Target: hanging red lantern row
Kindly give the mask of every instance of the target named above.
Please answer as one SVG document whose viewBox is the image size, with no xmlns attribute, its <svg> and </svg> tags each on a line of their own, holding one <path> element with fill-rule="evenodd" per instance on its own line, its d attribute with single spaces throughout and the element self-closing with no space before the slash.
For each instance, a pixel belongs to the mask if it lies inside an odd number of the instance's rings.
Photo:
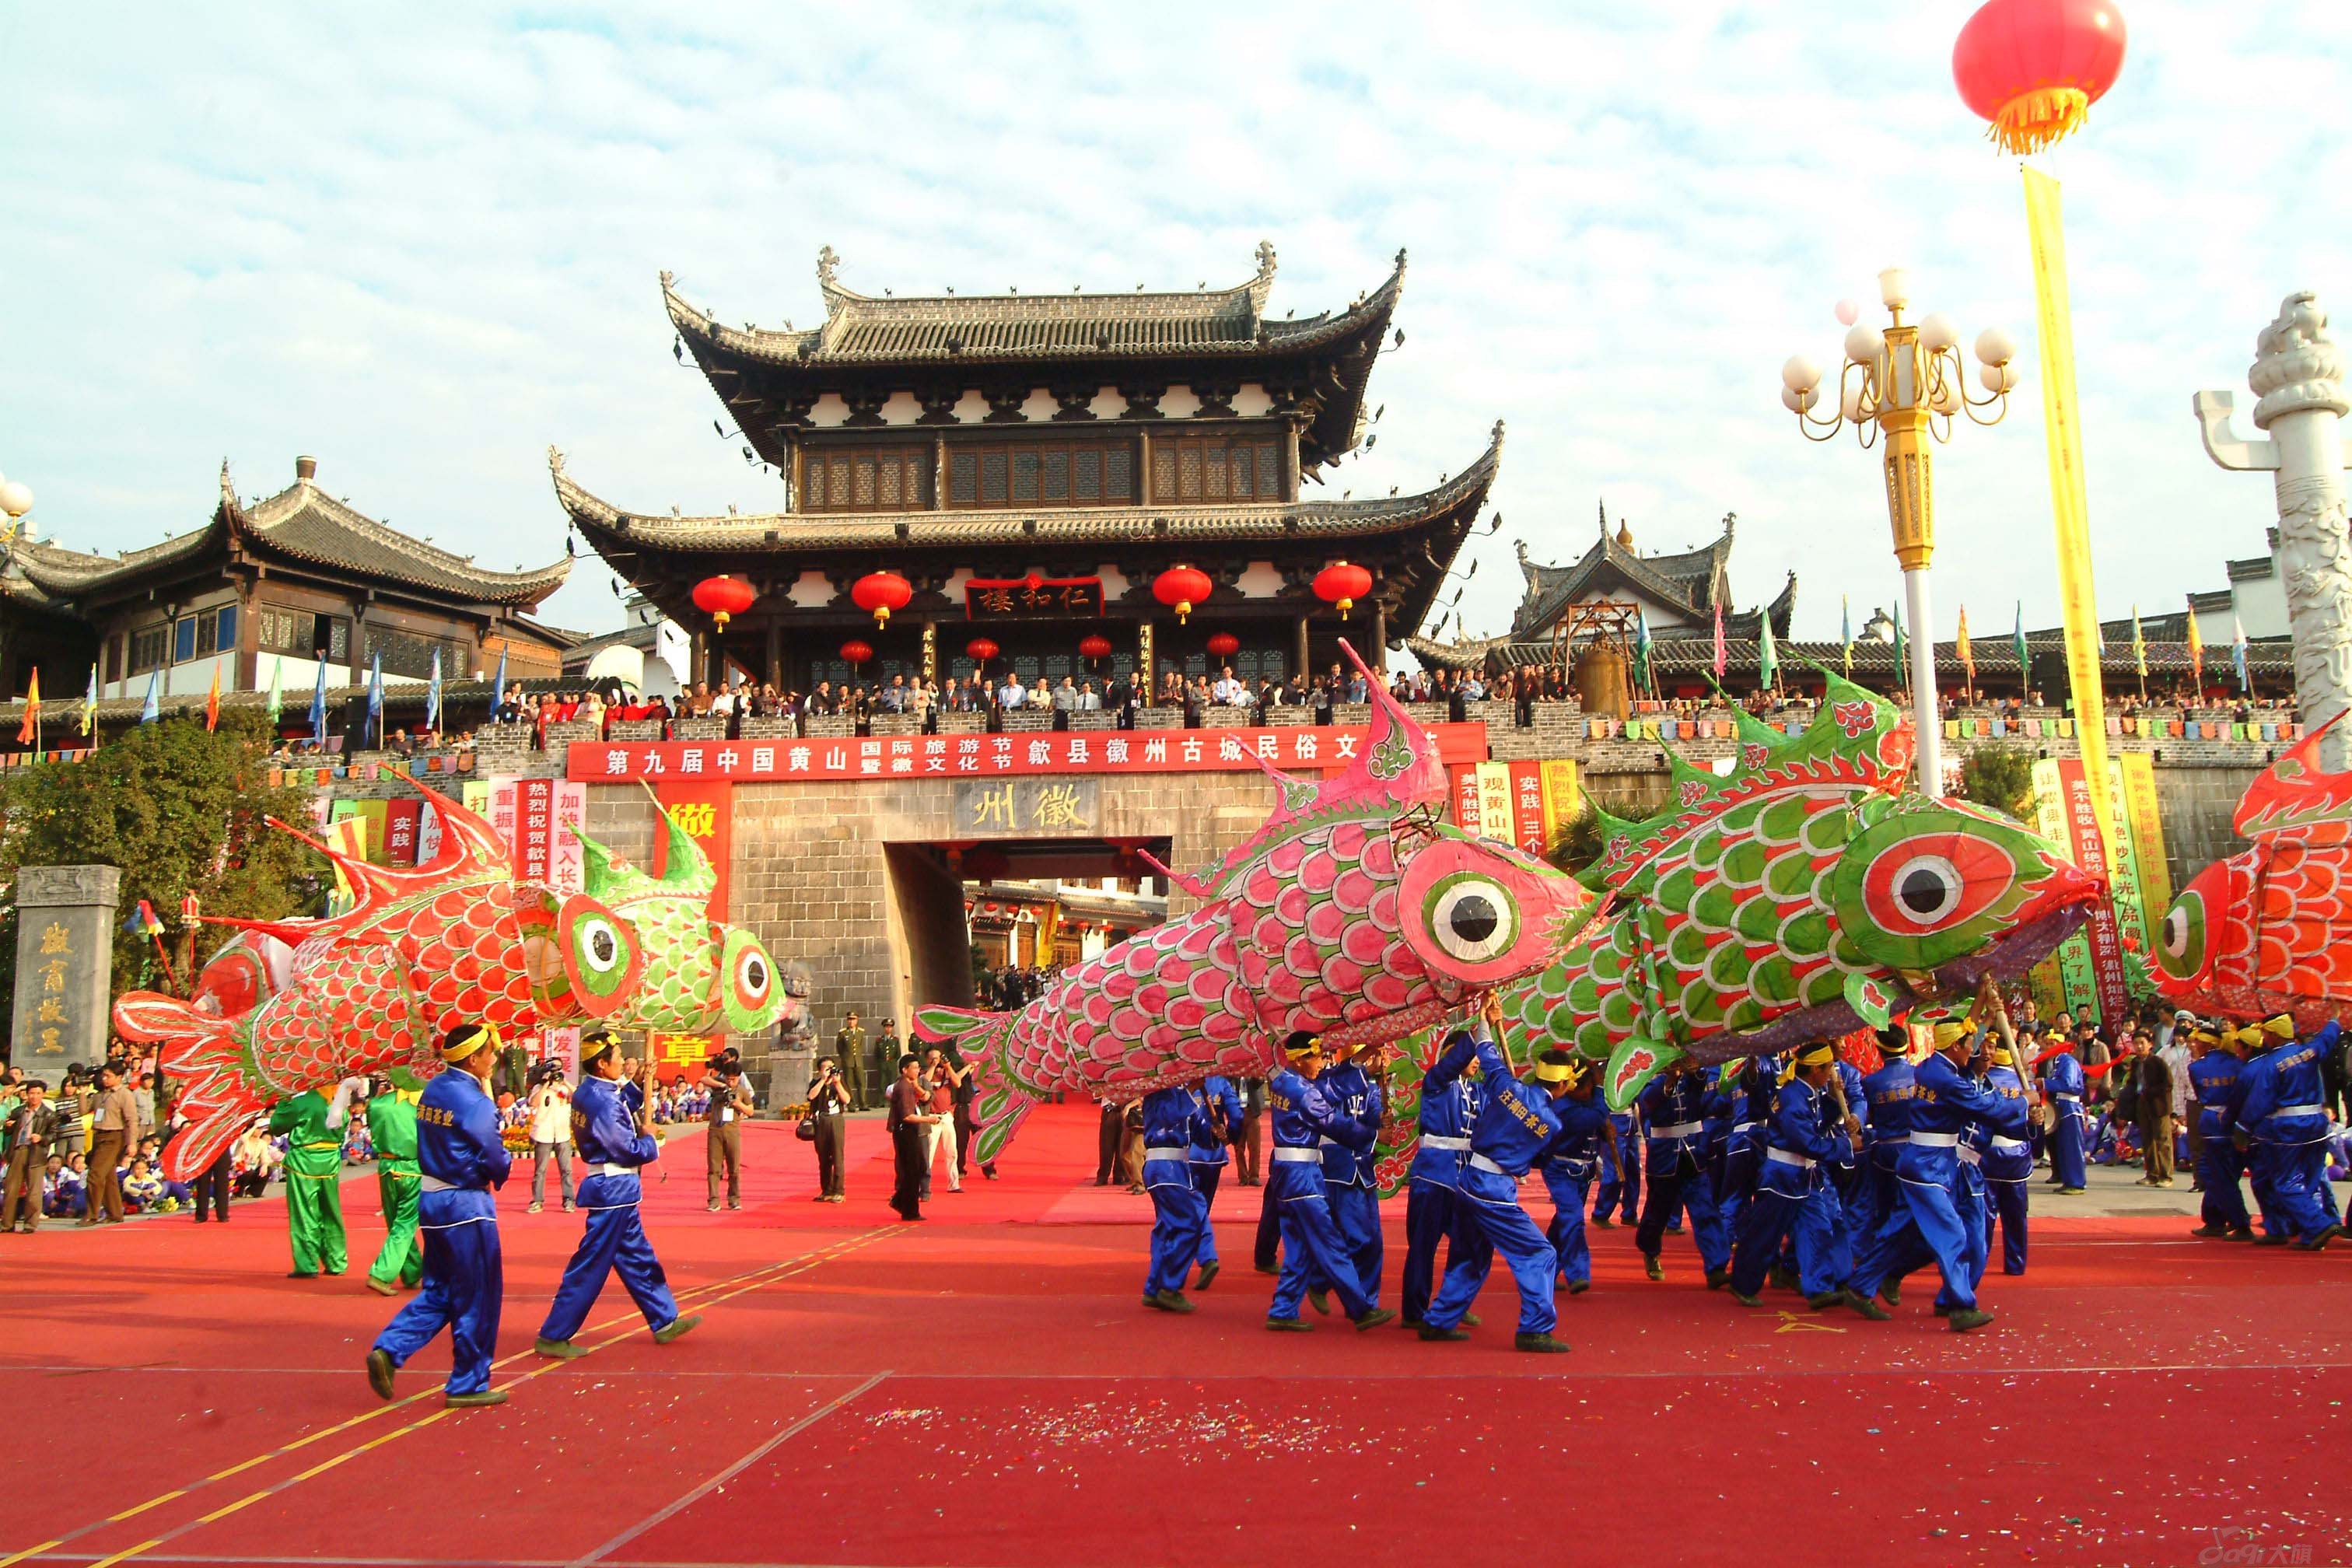
<svg viewBox="0 0 2352 1568">
<path fill-rule="evenodd" d="M 995 659 L 1001 652 L 999 645 L 992 639 L 985 637 L 977 637 L 968 642 L 965 651 L 968 657 L 979 663 L 984 664 Z"/>
<path fill-rule="evenodd" d="M 1193 607 L 1208 598 L 1214 585 L 1205 573 L 1183 563 L 1161 572 L 1153 582 L 1153 595 L 1158 601 L 1174 610 L 1180 624 L 1185 623 Z"/>
<path fill-rule="evenodd" d="M 2089 108 L 2116 81 L 2126 51 L 2126 30 L 2120 13 L 2105 0 L 1989 0 L 1963 25 L 1953 51 L 1953 74 L 1967 107 L 1990 122 L 1987 135 L 2006 151 L 2021 155 L 2039 152 L 2082 126 Z"/>
<path fill-rule="evenodd" d="M 1090 661 L 1097 661 L 1110 657 L 1113 651 L 1113 645 L 1108 638 L 1098 634 L 1091 634 L 1081 639 L 1077 648 L 1082 657 Z"/>
<path fill-rule="evenodd" d="M 843 644 L 839 649 L 840 657 L 852 667 L 861 666 L 874 658 L 875 649 L 865 641 L 853 639 Z"/>
<path fill-rule="evenodd" d="M 913 596 L 913 588 L 907 579 L 896 573 L 887 571 L 869 574 L 857 579 L 852 585 L 851 597 L 857 606 L 873 614 L 877 625 L 887 626 L 890 612 L 906 607 Z"/>
<path fill-rule="evenodd" d="M 1313 580 L 1312 588 L 1318 597 L 1336 606 L 1344 617 L 1349 614 L 1355 602 L 1370 594 L 1373 581 L 1370 573 L 1363 566 L 1342 561 L 1325 567 Z"/>
<path fill-rule="evenodd" d="M 1206 639 L 1205 647 L 1212 656 L 1221 658 L 1229 658 L 1238 651 L 1240 646 L 1238 638 L 1234 634 L 1220 632 L 1211 636 Z"/>
<path fill-rule="evenodd" d="M 705 579 L 695 585 L 692 591 L 692 601 L 698 608 L 713 616 L 718 628 L 723 631 L 732 616 L 746 612 L 756 600 L 756 593 L 747 581 L 730 575 L 720 575 Z"/>
</svg>

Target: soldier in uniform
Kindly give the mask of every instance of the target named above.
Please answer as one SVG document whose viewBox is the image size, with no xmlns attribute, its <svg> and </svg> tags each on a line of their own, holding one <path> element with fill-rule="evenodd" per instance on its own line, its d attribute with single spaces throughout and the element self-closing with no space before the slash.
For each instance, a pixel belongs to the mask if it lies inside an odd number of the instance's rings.
<svg viewBox="0 0 2352 1568">
<path fill-rule="evenodd" d="M 866 1036 L 859 1023 L 859 1014 L 853 1008 L 845 1016 L 844 1026 L 836 1035 L 835 1052 L 841 1066 L 844 1089 L 854 1110 L 863 1111 L 872 1108 L 866 1084 Z"/>
</svg>

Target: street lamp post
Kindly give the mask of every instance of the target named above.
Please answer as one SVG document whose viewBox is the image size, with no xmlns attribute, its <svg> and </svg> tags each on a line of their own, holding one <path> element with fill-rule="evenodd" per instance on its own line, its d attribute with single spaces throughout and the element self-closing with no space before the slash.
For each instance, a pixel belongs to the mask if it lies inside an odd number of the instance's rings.
<svg viewBox="0 0 2352 1568">
<path fill-rule="evenodd" d="M 1977 425 L 1992 426 L 2005 416 L 2007 394 L 2017 384 L 2013 341 L 1997 327 L 1985 330 L 1974 344 L 1985 397 L 1969 395 L 1956 323 L 1938 312 L 1907 323 L 1908 270 L 1891 267 L 1879 274 L 1881 298 L 1892 319 L 1886 329 L 1853 323 L 1844 341 L 1837 407 L 1825 420 L 1811 414 L 1820 398 L 1821 367 L 1802 353 L 1782 366 L 1783 405 L 1798 416 L 1801 431 L 1810 441 L 1828 441 L 1849 423 L 1865 450 L 1885 438 L 1884 473 L 1895 552 L 1902 569 L 1911 625 L 1911 678 L 1919 779 L 1925 794 L 1942 794 L 1942 747 L 1937 700 L 1933 612 L 1928 574 L 1935 543 L 1931 447 L 1925 437 L 1948 441 L 1955 416 L 1963 412 Z M 1853 310 L 1842 306 L 1840 319 L 1851 321 Z"/>
</svg>

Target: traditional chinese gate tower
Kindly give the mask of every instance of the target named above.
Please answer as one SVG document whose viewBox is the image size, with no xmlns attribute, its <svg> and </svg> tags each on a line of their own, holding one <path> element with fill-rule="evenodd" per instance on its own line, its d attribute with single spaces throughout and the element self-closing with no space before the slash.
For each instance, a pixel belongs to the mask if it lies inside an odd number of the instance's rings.
<svg viewBox="0 0 2352 1568">
<path fill-rule="evenodd" d="M 1192 673 L 1229 662 L 1244 679 L 1330 665 L 1342 630 L 1370 656 L 1418 629 L 1493 480 L 1502 437 L 1459 473 L 1422 495 L 1349 500 L 1332 466 L 1371 438 L 1366 386 L 1401 294 L 1405 264 L 1346 310 L 1299 320 L 1267 316 L 1275 252 L 1261 244 L 1256 274 L 1234 288 L 1186 293 L 867 297 L 841 286 L 829 247 L 818 258 L 824 322 L 808 330 L 727 326 L 662 283 L 677 339 L 717 392 L 746 460 L 783 479 L 780 511 L 698 518 L 624 509 L 588 492 L 551 454 L 557 495 L 581 532 L 619 572 L 679 623 L 700 629 L 707 658 L 793 690 L 851 676 L 845 643 L 871 647 L 860 679 L 967 675 L 976 642 L 1030 679 L 1135 675 L 1147 658 Z M 721 628 L 692 605 L 693 584 L 722 573 L 746 579 L 757 598 Z M 1372 583 L 1348 621 L 1313 592 L 1316 575 L 1342 561 L 1367 570 Z M 852 598 L 859 579 L 886 571 L 905 578 L 912 599 L 881 626 Z M 1181 615 L 1154 593 L 1162 574 L 1181 566 L 1206 574 L 1210 591 Z M 1207 643 L 1223 633 L 1238 646 L 1213 658 Z"/>
</svg>

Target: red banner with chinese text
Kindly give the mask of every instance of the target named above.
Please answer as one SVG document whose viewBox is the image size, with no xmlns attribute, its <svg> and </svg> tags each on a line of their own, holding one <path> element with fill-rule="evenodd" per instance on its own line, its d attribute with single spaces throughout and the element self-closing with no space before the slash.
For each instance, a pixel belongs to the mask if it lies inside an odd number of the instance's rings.
<svg viewBox="0 0 2352 1568">
<path fill-rule="evenodd" d="M 1520 761 L 1508 763 L 1514 818 L 1514 842 L 1528 854 L 1542 857 L 1548 847 L 1545 822 L 1545 808 L 1541 763 L 1533 761 Z"/>
<path fill-rule="evenodd" d="M 723 922 L 729 919 L 729 864 L 731 847 L 731 784 L 724 779 L 685 780 L 663 779 L 655 792 L 661 805 L 702 851 L 715 870 L 716 881 L 709 907 L 713 919 Z M 668 835 L 657 832 L 654 839 L 653 871 L 658 877 L 667 869 Z"/>
<path fill-rule="evenodd" d="M 1471 763 L 1447 765 L 1454 825 L 1465 833 L 1475 837 L 1482 834 L 1483 823 L 1481 795 L 1476 764 Z"/>
<path fill-rule="evenodd" d="M 2120 934 L 2112 902 L 2105 897 L 2095 903 L 2086 928 L 2101 1021 L 2110 1029 L 2120 1027 L 2130 1015 Z M 2063 794 L 2066 826 L 2077 868 L 2105 884 L 2112 875 L 2107 852 L 2098 829 L 2096 811 L 2082 763 L 2076 760 L 2060 760 L 2058 771 Z"/>
<path fill-rule="evenodd" d="M 385 818 L 385 855 L 387 863 L 394 868 L 414 868 L 418 862 L 418 846 L 423 802 L 419 799 L 401 798 L 388 802 Z"/>
</svg>

